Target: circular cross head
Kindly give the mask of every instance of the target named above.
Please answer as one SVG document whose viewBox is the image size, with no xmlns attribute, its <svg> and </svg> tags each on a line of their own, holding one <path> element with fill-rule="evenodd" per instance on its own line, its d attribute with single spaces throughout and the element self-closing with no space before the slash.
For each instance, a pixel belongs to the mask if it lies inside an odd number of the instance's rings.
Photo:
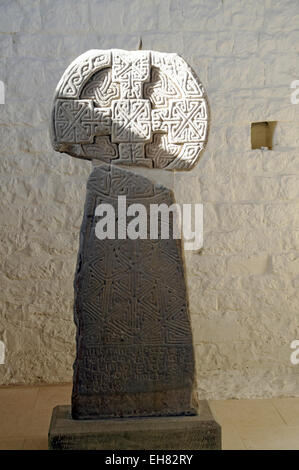
<svg viewBox="0 0 299 470">
<path fill-rule="evenodd" d="M 169 170 L 190 169 L 195 165 L 207 141 L 208 129 L 208 107 L 205 92 L 194 72 L 178 54 L 149 51 L 129 51 L 113 49 L 111 50 L 91 50 L 78 57 L 66 70 L 58 84 L 55 94 L 52 115 L 51 131 L 52 143 L 55 150 L 67 153 L 75 157 L 92 160 L 97 159 L 118 164 L 139 165 L 151 168 L 163 168 Z"/>
</svg>

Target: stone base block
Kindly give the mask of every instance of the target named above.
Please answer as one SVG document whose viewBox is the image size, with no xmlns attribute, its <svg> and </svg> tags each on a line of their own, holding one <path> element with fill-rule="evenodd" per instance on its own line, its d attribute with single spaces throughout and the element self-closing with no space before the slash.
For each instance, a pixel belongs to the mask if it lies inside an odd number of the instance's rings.
<svg viewBox="0 0 299 470">
<path fill-rule="evenodd" d="M 221 429 L 219 424 L 214 420 L 207 401 L 200 401 L 198 415 L 194 416 L 160 417 L 136 418 L 121 418 L 94 420 L 75 420 L 71 418 L 71 406 L 58 406 L 54 408 L 49 431 L 49 449 L 58 450 L 221 450 Z"/>
</svg>

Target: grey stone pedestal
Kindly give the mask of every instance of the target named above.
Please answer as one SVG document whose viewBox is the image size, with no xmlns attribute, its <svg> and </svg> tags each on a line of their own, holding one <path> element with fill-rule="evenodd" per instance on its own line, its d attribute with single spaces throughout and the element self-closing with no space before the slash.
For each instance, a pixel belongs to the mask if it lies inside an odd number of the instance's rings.
<svg viewBox="0 0 299 470">
<path fill-rule="evenodd" d="M 71 406 L 58 406 L 54 408 L 49 431 L 49 449 L 56 450 L 221 450 L 221 429 L 219 424 L 214 420 L 207 401 L 200 401 L 199 414 L 195 416 L 134 418 L 123 418 L 92 420 L 75 420 L 71 418 Z"/>
</svg>

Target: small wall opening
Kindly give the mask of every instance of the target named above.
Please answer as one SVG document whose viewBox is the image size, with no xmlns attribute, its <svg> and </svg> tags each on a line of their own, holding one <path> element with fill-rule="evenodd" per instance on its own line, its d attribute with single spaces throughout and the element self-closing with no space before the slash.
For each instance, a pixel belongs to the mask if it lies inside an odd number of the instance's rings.
<svg viewBox="0 0 299 470">
<path fill-rule="evenodd" d="M 268 122 L 264 122 L 252 123 L 251 126 L 251 149 L 260 149 L 264 148 L 272 150 L 273 146 L 273 137 L 275 129 L 277 122 L 275 121 Z"/>
</svg>

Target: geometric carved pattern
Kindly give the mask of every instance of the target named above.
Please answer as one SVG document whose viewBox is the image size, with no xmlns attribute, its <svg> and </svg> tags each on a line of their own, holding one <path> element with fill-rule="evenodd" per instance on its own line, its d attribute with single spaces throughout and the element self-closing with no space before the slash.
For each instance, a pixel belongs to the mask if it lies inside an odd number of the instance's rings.
<svg viewBox="0 0 299 470">
<path fill-rule="evenodd" d="M 180 149 L 178 145 L 170 144 L 167 138 L 166 134 L 160 134 L 156 133 L 158 134 L 154 134 L 153 143 L 146 146 L 146 152 L 148 156 L 154 163 L 154 167 L 159 168 L 167 168 L 170 163 L 177 157 L 180 152 Z"/>
<path fill-rule="evenodd" d="M 139 54 L 129 54 L 125 52 L 113 51 L 112 55 L 113 59 L 112 75 L 115 82 L 119 82 L 121 87 L 121 93 L 122 99 L 127 99 L 142 98 L 142 83 L 149 80 L 150 64 L 150 56 L 148 51 L 137 53 Z"/>
<path fill-rule="evenodd" d="M 111 113 L 110 109 L 104 108 L 95 108 L 91 100 L 57 100 L 55 108 L 55 128 L 57 137 L 61 142 L 84 143 L 92 142 L 95 136 L 100 135 L 109 135 L 111 126 Z"/>
<path fill-rule="evenodd" d="M 66 71 L 59 83 L 55 97 L 52 124 L 52 141 L 55 149 L 80 158 L 109 160 L 109 156 L 98 151 L 99 145 L 96 141 L 96 136 L 105 135 L 112 145 L 117 145 L 112 158 L 114 164 L 119 163 L 169 169 L 189 169 L 195 164 L 206 143 L 208 128 L 208 111 L 207 102 L 203 88 L 192 70 L 178 54 L 169 54 L 151 51 L 136 51 L 130 52 L 118 49 L 109 51 L 90 51 L 77 58 Z M 163 139 L 156 136 L 163 133 Z M 160 156 L 163 148 L 163 158 Z M 96 119 L 100 121 L 97 126 Z"/>
<path fill-rule="evenodd" d="M 168 131 L 169 138 L 169 142 L 174 143 L 195 142 L 202 141 L 206 133 L 206 121 L 207 115 L 204 100 L 196 100 L 186 99 L 184 100 L 170 100 L 169 108 L 160 110 L 153 110 L 153 116 L 152 123 L 154 131 Z"/>
<path fill-rule="evenodd" d="M 96 106 L 103 107 L 110 107 L 112 100 L 118 99 L 120 97 L 120 93 L 119 84 L 112 82 L 111 71 L 110 69 L 104 69 L 92 76 L 91 78 L 83 89 L 80 96 L 84 99 L 85 98 L 91 99 L 95 102 Z"/>
<path fill-rule="evenodd" d="M 152 167 L 152 162 L 149 158 L 145 158 L 144 153 L 144 144 L 140 143 L 120 143 L 118 147 L 119 147 L 119 158 L 123 163 L 139 165 L 146 166 L 150 168 Z"/>
<path fill-rule="evenodd" d="M 94 143 L 90 144 L 83 144 L 82 147 L 87 154 L 96 159 L 100 157 L 103 160 L 108 162 L 114 159 L 118 158 L 118 146 L 112 143 L 111 142 L 109 136 L 96 136 Z"/>
<path fill-rule="evenodd" d="M 91 50 L 83 54 L 77 59 L 72 62 L 63 75 L 57 86 L 56 93 L 56 98 L 70 98 L 74 99 L 78 98 L 83 85 L 96 71 L 111 66 L 111 55 L 109 51 Z"/>
<path fill-rule="evenodd" d="M 112 114 L 112 142 L 122 142 L 126 143 L 133 142 L 146 142 L 151 140 L 151 112 L 149 100 L 135 99 L 119 100 L 113 103 Z"/>
<path fill-rule="evenodd" d="M 174 82 L 168 79 L 167 75 L 160 70 L 152 66 L 152 74 L 150 83 L 146 83 L 144 86 L 144 95 L 151 101 L 153 108 L 162 107 L 167 107 L 168 103 L 168 100 L 176 97 L 180 96 L 179 89 L 174 83 Z"/>
<path fill-rule="evenodd" d="M 143 416 L 196 414 L 196 403 L 193 396 L 194 363 L 191 328 L 187 304 L 180 240 L 170 239 L 114 239 L 98 240 L 95 235 L 95 225 L 98 219 L 94 215 L 95 207 L 101 203 L 117 204 L 116 195 L 126 195 L 128 204 L 141 203 L 146 207 L 149 215 L 149 206 L 153 203 L 170 205 L 174 202 L 172 193 L 161 185 L 155 185 L 147 179 L 113 165 L 104 164 L 99 167 L 95 167 L 88 181 L 85 209 L 80 238 L 80 245 L 75 280 L 75 322 L 77 326 L 77 354 L 74 366 L 74 378 L 72 402 L 72 416 L 80 419 L 129 416 Z"/>
</svg>

